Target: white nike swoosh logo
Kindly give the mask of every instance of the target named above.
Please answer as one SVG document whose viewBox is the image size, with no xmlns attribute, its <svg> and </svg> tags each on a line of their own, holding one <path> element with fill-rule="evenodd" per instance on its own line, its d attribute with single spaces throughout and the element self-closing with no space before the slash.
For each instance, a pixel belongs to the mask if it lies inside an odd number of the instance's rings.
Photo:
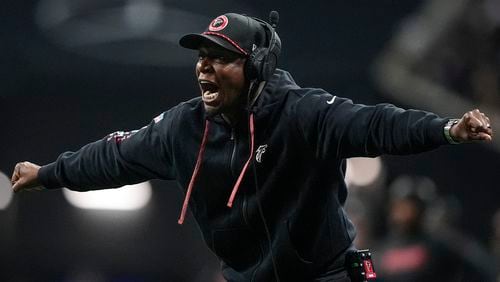
<svg viewBox="0 0 500 282">
<path fill-rule="evenodd" d="M 333 96 L 331 100 L 327 101 L 327 104 L 333 104 L 336 98 L 336 96 Z"/>
</svg>

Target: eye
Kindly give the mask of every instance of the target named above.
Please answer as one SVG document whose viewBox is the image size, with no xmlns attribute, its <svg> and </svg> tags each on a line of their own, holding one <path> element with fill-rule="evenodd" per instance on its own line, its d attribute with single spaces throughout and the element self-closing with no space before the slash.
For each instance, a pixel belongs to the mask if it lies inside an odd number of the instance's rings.
<svg viewBox="0 0 500 282">
<path fill-rule="evenodd" d="M 226 64 L 231 63 L 238 59 L 239 58 L 237 55 L 229 54 L 222 54 L 215 56 L 215 58 L 216 62 Z"/>
<path fill-rule="evenodd" d="M 201 60 L 206 58 L 207 56 L 207 52 L 202 50 L 200 50 L 198 54 L 198 59 Z"/>
<path fill-rule="evenodd" d="M 229 62 L 228 58 L 224 56 L 219 56 L 214 59 L 218 60 L 216 61 L 220 63 L 225 63 Z"/>
</svg>

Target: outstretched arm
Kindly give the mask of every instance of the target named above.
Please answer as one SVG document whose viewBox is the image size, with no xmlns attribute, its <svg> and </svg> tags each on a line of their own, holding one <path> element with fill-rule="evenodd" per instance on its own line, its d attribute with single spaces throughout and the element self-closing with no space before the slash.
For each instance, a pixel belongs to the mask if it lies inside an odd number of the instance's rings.
<svg viewBox="0 0 500 282">
<path fill-rule="evenodd" d="M 418 110 L 405 110 L 389 104 L 380 104 L 373 106 L 354 104 L 351 100 L 334 96 L 323 91 L 323 90 L 309 90 L 308 94 L 298 101 L 296 108 L 298 118 L 297 123 L 307 143 L 320 159 L 335 156 L 343 158 L 361 156 L 377 156 L 383 154 L 406 154 L 417 153 L 434 149 L 441 145 L 471 142 L 476 141 L 488 141 L 492 139 L 492 133 L 489 118 L 478 110 L 474 110 L 467 113 L 460 119 L 452 119 L 442 118 L 432 113 Z"/>
<path fill-rule="evenodd" d="M 124 185 L 138 183 L 150 179 L 160 178 L 165 179 L 173 179 L 174 175 L 169 146 L 170 142 L 165 141 L 169 135 L 171 121 L 161 115 L 147 126 L 139 130 L 128 132 L 116 132 L 98 141 L 86 145 L 76 152 L 64 152 L 55 162 L 42 166 L 28 162 L 21 162 L 16 165 L 11 180 L 14 192 L 39 188 L 54 189 L 64 187 L 78 191 L 83 191 L 119 187 Z"/>
</svg>

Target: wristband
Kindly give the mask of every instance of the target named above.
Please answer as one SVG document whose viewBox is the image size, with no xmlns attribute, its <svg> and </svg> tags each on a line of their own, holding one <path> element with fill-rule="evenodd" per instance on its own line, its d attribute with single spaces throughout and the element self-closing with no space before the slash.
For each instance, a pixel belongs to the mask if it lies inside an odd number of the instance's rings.
<svg viewBox="0 0 500 282">
<path fill-rule="evenodd" d="M 460 119 L 450 119 L 446 124 L 444 127 L 444 135 L 449 144 L 460 144 L 460 142 L 455 141 L 450 134 L 451 128 L 460 121 L 458 120 Z"/>
</svg>

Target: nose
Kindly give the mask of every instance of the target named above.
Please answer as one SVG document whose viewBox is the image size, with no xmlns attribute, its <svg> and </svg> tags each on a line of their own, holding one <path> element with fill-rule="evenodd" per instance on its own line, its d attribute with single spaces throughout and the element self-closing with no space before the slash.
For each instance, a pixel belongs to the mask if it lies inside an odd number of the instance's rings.
<svg viewBox="0 0 500 282">
<path fill-rule="evenodd" d="M 197 64 L 198 68 L 198 70 L 202 73 L 206 73 L 213 72 L 212 60 L 210 58 L 206 57 L 200 57 Z"/>
</svg>

